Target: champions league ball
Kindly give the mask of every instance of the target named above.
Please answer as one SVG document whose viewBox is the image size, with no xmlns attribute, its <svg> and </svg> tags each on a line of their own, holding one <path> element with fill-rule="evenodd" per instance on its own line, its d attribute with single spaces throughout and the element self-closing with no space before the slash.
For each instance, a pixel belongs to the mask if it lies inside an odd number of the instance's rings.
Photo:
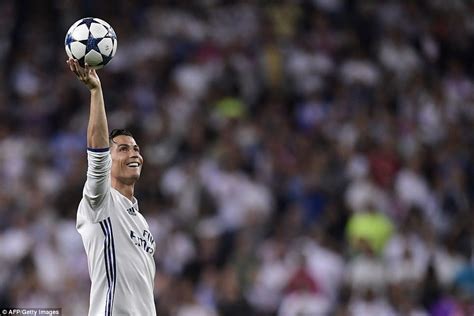
<svg viewBox="0 0 474 316">
<path fill-rule="evenodd" d="M 86 62 L 91 68 L 98 69 L 104 67 L 115 55 L 117 48 L 117 37 L 112 27 L 106 22 L 98 18 L 87 17 L 76 21 L 69 29 L 65 38 L 65 48 L 67 55 L 71 58 L 77 59 L 81 67 L 84 67 Z"/>
</svg>

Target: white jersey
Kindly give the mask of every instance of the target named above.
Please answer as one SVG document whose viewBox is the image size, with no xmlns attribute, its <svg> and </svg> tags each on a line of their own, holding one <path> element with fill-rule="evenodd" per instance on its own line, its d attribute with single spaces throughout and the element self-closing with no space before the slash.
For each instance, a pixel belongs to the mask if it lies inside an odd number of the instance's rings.
<svg viewBox="0 0 474 316">
<path fill-rule="evenodd" d="M 88 149 L 88 161 L 87 180 L 84 187 L 83 196 L 78 208 L 76 226 L 82 238 L 88 260 L 88 266 L 91 282 L 89 315 L 134 315 L 150 316 L 156 315 L 153 292 L 155 269 L 154 255 L 155 243 L 146 221 L 139 211 L 137 200 L 133 197 L 133 202 L 111 187 L 110 171 L 111 167 L 111 158 L 109 149 L 100 149 L 96 150 Z"/>
</svg>

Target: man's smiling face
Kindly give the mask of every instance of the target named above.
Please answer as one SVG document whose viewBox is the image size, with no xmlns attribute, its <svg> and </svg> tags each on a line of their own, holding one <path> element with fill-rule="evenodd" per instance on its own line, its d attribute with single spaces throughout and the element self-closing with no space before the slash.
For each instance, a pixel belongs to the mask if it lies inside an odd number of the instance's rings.
<svg viewBox="0 0 474 316">
<path fill-rule="evenodd" d="M 111 147 L 112 167 L 111 174 L 112 178 L 116 178 L 120 182 L 127 185 L 134 184 L 139 179 L 143 163 L 143 158 L 140 153 L 140 149 L 133 137 L 125 135 L 118 135 L 111 140 Z"/>
</svg>

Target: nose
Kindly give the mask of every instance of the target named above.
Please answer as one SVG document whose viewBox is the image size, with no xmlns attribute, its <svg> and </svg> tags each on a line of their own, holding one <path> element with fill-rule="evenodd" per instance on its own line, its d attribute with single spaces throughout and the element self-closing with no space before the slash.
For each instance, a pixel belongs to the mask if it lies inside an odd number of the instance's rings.
<svg viewBox="0 0 474 316">
<path fill-rule="evenodd" d="M 141 155 L 140 154 L 136 152 L 132 152 L 132 153 L 129 157 L 129 159 L 137 159 L 141 161 L 142 159 Z"/>
</svg>

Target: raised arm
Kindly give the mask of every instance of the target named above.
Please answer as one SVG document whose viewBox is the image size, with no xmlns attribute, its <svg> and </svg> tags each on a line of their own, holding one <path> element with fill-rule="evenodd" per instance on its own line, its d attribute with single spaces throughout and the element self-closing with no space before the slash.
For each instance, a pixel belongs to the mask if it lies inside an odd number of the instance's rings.
<svg viewBox="0 0 474 316">
<path fill-rule="evenodd" d="M 84 187 L 83 194 L 83 207 L 79 208 L 90 221 L 96 222 L 101 220 L 107 216 L 108 209 L 104 203 L 110 191 L 110 172 L 112 163 L 109 149 L 108 130 L 105 107 L 100 80 L 95 70 L 88 67 L 83 68 L 79 66 L 78 61 L 70 58 L 67 62 L 71 70 L 77 77 L 82 82 L 86 85 L 90 92 L 91 97 L 90 102 L 90 112 L 87 133 L 87 153 L 88 159 L 87 180 Z"/>
<path fill-rule="evenodd" d="M 90 112 L 87 133 L 87 146 L 91 149 L 103 149 L 109 147 L 108 134 L 109 136 L 104 102 L 100 79 L 99 78 L 95 70 L 86 65 L 85 68 L 80 67 L 77 61 L 78 60 L 70 59 L 67 62 L 72 72 L 74 72 L 80 81 L 81 81 L 86 85 L 89 90 L 91 95 L 90 104 Z"/>
</svg>

